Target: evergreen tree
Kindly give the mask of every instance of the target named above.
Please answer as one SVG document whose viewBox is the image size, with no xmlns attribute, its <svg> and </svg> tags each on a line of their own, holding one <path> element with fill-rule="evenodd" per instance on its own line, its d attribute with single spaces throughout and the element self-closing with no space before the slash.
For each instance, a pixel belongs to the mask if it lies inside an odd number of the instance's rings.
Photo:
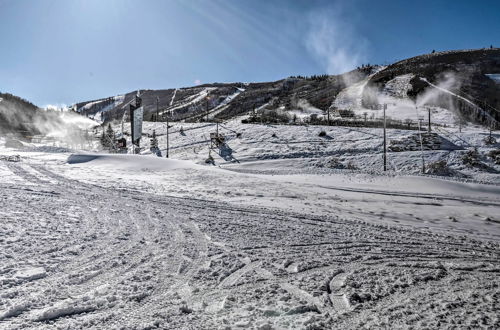
<svg viewBox="0 0 500 330">
<path fill-rule="evenodd" d="M 157 149 L 158 147 L 158 141 L 157 139 L 155 130 L 153 130 L 152 138 L 151 139 L 150 144 L 150 148 L 153 149 Z"/>
<path fill-rule="evenodd" d="M 153 130 L 152 139 L 151 137 L 150 144 L 150 150 L 151 152 L 156 154 L 159 157 L 161 157 L 161 152 L 158 145 L 158 140 L 156 136 L 156 132 L 157 131 Z"/>
<path fill-rule="evenodd" d="M 115 133 L 111 126 L 111 124 L 108 124 L 108 126 L 106 130 L 103 129 L 103 132 L 101 138 L 101 143 L 104 149 L 115 149 Z"/>
<path fill-rule="evenodd" d="M 102 134 L 100 138 L 100 140 L 102 147 L 106 149 L 108 146 L 107 140 L 106 138 L 105 131 L 103 128 Z"/>
</svg>

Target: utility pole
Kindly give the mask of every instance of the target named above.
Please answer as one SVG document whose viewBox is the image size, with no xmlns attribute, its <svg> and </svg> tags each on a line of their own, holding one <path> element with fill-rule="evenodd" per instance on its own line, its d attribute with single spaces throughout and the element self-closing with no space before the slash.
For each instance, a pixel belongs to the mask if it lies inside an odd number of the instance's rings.
<svg viewBox="0 0 500 330">
<path fill-rule="evenodd" d="M 420 142 L 421 148 L 422 168 L 422 173 L 425 173 L 425 162 L 423 148 L 423 142 L 422 138 L 421 129 L 422 122 L 424 118 L 419 116 L 418 121 L 419 124 L 418 125 Z"/>
<path fill-rule="evenodd" d="M 386 114 L 387 104 L 384 104 L 383 107 L 383 149 L 383 170 L 385 171 L 387 170 L 387 166 L 386 143 Z"/>
<path fill-rule="evenodd" d="M 166 158 L 169 158 L 169 124 L 168 111 L 166 114 L 167 130 L 167 143 Z"/>
<path fill-rule="evenodd" d="M 330 106 L 327 110 L 327 118 L 328 126 L 330 126 Z"/>
<path fill-rule="evenodd" d="M 209 97 L 207 94 L 206 101 L 206 122 L 210 121 L 209 120 Z"/>
<path fill-rule="evenodd" d="M 124 138 L 124 122 L 125 112 L 122 117 L 121 126 L 121 138 Z"/>
<path fill-rule="evenodd" d="M 431 108 L 429 107 L 427 107 L 428 111 L 428 133 L 431 133 Z"/>
<path fill-rule="evenodd" d="M 218 139 L 219 133 L 219 122 L 220 121 L 216 120 L 216 135 Z"/>
<path fill-rule="evenodd" d="M 158 122 L 159 108 L 159 96 L 156 96 L 156 117 L 155 119 L 157 119 L 154 121 Z"/>
</svg>

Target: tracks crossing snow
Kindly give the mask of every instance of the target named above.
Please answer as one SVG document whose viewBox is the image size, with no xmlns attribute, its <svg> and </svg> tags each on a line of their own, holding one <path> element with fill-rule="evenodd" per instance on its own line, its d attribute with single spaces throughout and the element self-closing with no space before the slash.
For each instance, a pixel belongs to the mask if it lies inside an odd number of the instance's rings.
<svg viewBox="0 0 500 330">
<path fill-rule="evenodd" d="M 453 289 L 473 287 L 475 293 L 488 299 L 483 302 L 471 295 L 472 306 L 464 300 L 459 310 L 474 309 L 494 325 L 498 320 L 494 304 L 500 297 L 498 285 L 494 285 L 499 273 L 500 248 L 497 243 L 476 241 L 461 237 L 337 218 L 238 206 L 190 198 L 180 198 L 142 193 L 127 189 L 116 190 L 68 179 L 41 165 L 23 163 L 8 167 L 26 183 L 21 185 L 1 184 L 0 197 L 3 207 L 0 213 L 3 226 L 0 230 L 0 283 L 2 298 L 0 302 L 0 328 L 41 328 L 60 325 L 71 328 L 106 327 L 215 328 L 225 320 L 231 324 L 246 321 L 257 327 L 269 322 L 277 327 L 302 328 L 306 323 L 322 322 L 330 326 L 341 324 L 348 328 L 369 324 L 374 327 L 383 325 L 383 320 L 368 321 L 369 310 L 384 310 L 388 318 L 399 314 L 389 306 L 397 306 L 407 299 L 419 299 L 415 312 L 428 311 L 432 302 L 458 299 Z M 467 314 L 444 312 L 442 318 L 451 322 Z M 407 318 L 400 325 L 419 327 L 421 320 Z M 424 287 L 432 301 L 418 293 Z M 39 179 L 31 170 L 42 173 L 44 180 Z M 34 274 L 22 277 L 15 274 Z M 433 324 L 432 316 L 426 322 Z"/>
</svg>

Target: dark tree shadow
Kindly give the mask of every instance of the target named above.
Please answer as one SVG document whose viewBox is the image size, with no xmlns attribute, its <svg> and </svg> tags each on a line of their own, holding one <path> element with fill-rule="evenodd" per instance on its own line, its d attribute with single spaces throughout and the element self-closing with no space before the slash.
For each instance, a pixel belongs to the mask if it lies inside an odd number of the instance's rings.
<svg viewBox="0 0 500 330">
<path fill-rule="evenodd" d="M 230 161 L 239 162 L 233 155 L 233 150 L 230 146 L 225 143 L 221 144 L 220 144 L 218 148 L 219 150 L 219 156 L 223 158 L 226 161 Z"/>
</svg>

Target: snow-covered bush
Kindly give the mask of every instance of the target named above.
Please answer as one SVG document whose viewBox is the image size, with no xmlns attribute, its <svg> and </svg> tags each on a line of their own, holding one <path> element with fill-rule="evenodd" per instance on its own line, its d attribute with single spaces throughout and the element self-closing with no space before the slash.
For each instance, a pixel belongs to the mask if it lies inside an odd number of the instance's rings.
<svg viewBox="0 0 500 330">
<path fill-rule="evenodd" d="M 352 161 L 349 161 L 347 164 L 346 168 L 352 170 L 357 170 L 358 168 L 356 164 Z"/>
<path fill-rule="evenodd" d="M 491 150 L 488 154 L 488 156 L 496 163 L 494 164 L 500 165 L 500 149 L 494 149 L 496 150 Z"/>
<path fill-rule="evenodd" d="M 463 164 L 469 167 L 476 167 L 482 164 L 481 163 L 479 160 L 479 153 L 476 147 L 474 148 L 469 150 L 463 155 L 462 160 Z"/>
<path fill-rule="evenodd" d="M 497 142 L 497 140 L 492 136 L 488 135 L 488 136 L 484 138 L 484 142 L 486 145 L 490 145 L 498 143 Z"/>
<path fill-rule="evenodd" d="M 332 157 L 325 163 L 325 167 L 337 169 L 343 169 L 346 167 L 340 161 L 337 157 Z"/>
<path fill-rule="evenodd" d="M 451 174 L 452 173 L 448 165 L 446 160 L 440 160 L 438 161 L 432 162 L 427 165 L 425 173 L 427 174 L 436 175 L 446 176 Z"/>
</svg>

